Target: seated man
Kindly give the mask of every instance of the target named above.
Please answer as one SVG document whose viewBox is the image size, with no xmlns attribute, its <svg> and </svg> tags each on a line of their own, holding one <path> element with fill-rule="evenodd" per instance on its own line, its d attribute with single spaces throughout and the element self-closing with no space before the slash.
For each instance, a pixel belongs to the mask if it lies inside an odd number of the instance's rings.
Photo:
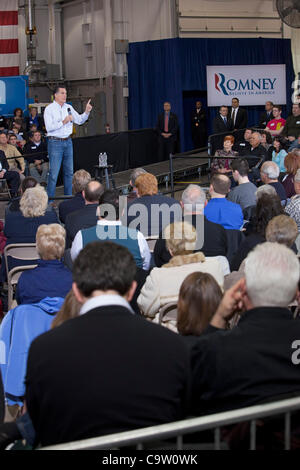
<svg viewBox="0 0 300 470">
<path fill-rule="evenodd" d="M 97 210 L 97 214 L 98 220 L 96 225 L 86 229 L 80 230 L 76 235 L 72 244 L 71 251 L 71 256 L 73 263 L 81 250 L 89 243 L 96 240 L 101 241 L 108 240 L 126 247 L 132 254 L 138 267 L 146 271 L 149 271 L 151 256 L 148 245 L 142 233 L 137 230 L 128 228 L 122 224 L 119 218 L 119 196 L 117 190 L 107 190 L 99 197 L 99 206 Z"/>
<path fill-rule="evenodd" d="M 23 150 L 25 159 L 29 165 L 29 171 L 30 175 L 34 177 L 39 183 L 43 183 L 47 184 L 49 168 L 49 159 L 47 155 L 47 143 L 41 140 L 41 131 L 35 131 L 32 136 L 29 142 L 24 146 Z"/>
<path fill-rule="evenodd" d="M 185 416 L 188 397 L 189 373 L 189 355 L 181 337 L 132 313 L 129 303 L 135 290 L 134 278 L 136 267 L 133 257 L 126 248 L 111 242 L 93 242 L 86 246 L 75 261 L 73 273 L 73 292 L 82 306 L 79 316 L 64 323 L 33 341 L 29 352 L 26 382 L 26 403 L 36 434 L 36 443 L 44 446 L 109 434 L 179 420 Z"/>
<path fill-rule="evenodd" d="M 82 195 L 85 201 L 85 206 L 82 208 L 67 215 L 65 225 L 67 235 L 66 244 L 66 248 L 70 248 L 75 237 L 78 231 L 97 225 L 97 217 L 96 213 L 99 202 L 100 197 L 104 191 L 104 189 L 101 183 L 97 181 L 91 180 L 86 186 L 84 190 L 82 191 Z"/>
<path fill-rule="evenodd" d="M 183 220 L 190 222 L 196 229 L 197 233 L 197 241 L 196 250 L 202 252 L 207 257 L 222 256 L 226 256 L 227 252 L 227 239 L 225 230 L 222 225 L 209 221 L 204 214 L 204 208 L 206 204 L 206 197 L 205 193 L 201 187 L 195 184 L 190 184 L 182 193 L 180 204 L 183 212 Z M 169 262 L 171 258 L 170 252 L 166 247 L 166 241 L 161 234 L 155 245 L 154 252 L 154 257 L 156 266 L 159 267 Z"/>
<path fill-rule="evenodd" d="M 280 135 L 284 137 L 289 141 L 289 145 L 288 149 L 289 153 L 293 148 L 298 148 L 298 138 L 300 135 L 300 103 L 294 103 L 292 107 L 292 115 L 288 116 L 284 127 L 283 128 Z"/>
<path fill-rule="evenodd" d="M 21 154 L 15 146 L 8 144 L 8 137 L 4 132 L 0 132 L 0 149 L 4 152 L 8 162 L 9 166 L 9 170 L 12 171 L 18 172 L 21 180 L 24 179 L 25 163 L 24 159 Z"/>
<path fill-rule="evenodd" d="M 280 170 L 278 166 L 275 162 L 269 161 L 265 162 L 264 162 L 260 170 L 261 179 L 264 184 L 268 184 L 274 187 L 277 193 L 281 200 L 282 201 L 286 201 L 286 198 L 287 199 L 285 190 L 282 184 L 278 179 L 279 178 Z"/>
<path fill-rule="evenodd" d="M 243 211 L 247 208 L 256 205 L 256 195 L 257 187 L 253 183 L 249 181 L 248 175 L 249 171 L 249 166 L 247 160 L 243 159 L 236 159 L 231 162 L 232 175 L 234 179 L 239 185 L 235 187 L 228 193 L 227 199 L 232 202 L 236 203 L 240 205 Z"/>
<path fill-rule="evenodd" d="M 18 172 L 9 170 L 9 165 L 4 152 L 0 149 L 0 179 L 5 179 L 10 187 L 10 192 L 12 197 L 16 197 L 18 193 L 18 191 L 20 184 L 20 177 Z"/>
<path fill-rule="evenodd" d="M 91 179 L 91 174 L 82 169 L 76 171 L 73 176 L 72 183 L 72 189 L 74 197 L 72 199 L 68 199 L 64 201 L 59 204 L 59 218 L 62 223 L 65 223 L 67 215 L 70 213 L 80 209 L 84 207 L 85 203 L 82 193 L 86 185 Z"/>
<path fill-rule="evenodd" d="M 279 105 L 274 105 L 272 110 L 274 118 L 268 122 L 266 126 L 266 130 L 271 133 L 272 136 L 276 136 L 280 134 L 282 130 L 285 125 L 286 121 L 285 119 L 281 117 L 282 109 L 283 108 Z"/>
<path fill-rule="evenodd" d="M 230 179 L 225 175 L 217 174 L 212 177 L 209 191 L 211 198 L 204 210 L 205 217 L 210 221 L 221 225 L 226 229 L 233 229 L 240 230 L 243 224 L 243 213 L 240 205 L 227 200 L 226 197 L 230 189 L 231 184 Z"/>
<path fill-rule="evenodd" d="M 244 139 L 241 141 L 239 141 L 234 145 L 233 150 L 237 151 L 240 157 L 241 156 L 248 155 L 251 148 L 250 142 L 250 138 L 253 132 L 251 128 L 246 128 L 244 134 Z"/>
<path fill-rule="evenodd" d="M 258 246 L 248 255 L 245 265 L 245 277 L 226 292 L 204 336 L 195 343 L 192 351 L 193 413 L 212 413 L 250 406 L 265 400 L 287 394 L 300 393 L 300 379 L 298 367 L 292 362 L 294 341 L 300 339 L 300 323 L 298 319 L 293 320 L 293 314 L 287 307 L 297 297 L 299 277 L 299 262 L 296 255 L 284 245 L 267 242 Z M 226 330 L 228 322 L 236 312 L 242 309 L 243 313 L 239 322 L 232 330 Z"/>
<path fill-rule="evenodd" d="M 130 176 L 129 186 L 130 185 L 132 189 L 132 190 L 127 196 L 127 201 L 128 203 L 131 202 L 137 198 L 137 189 L 135 183 L 137 178 L 141 175 L 147 173 L 147 171 L 142 168 L 137 168 L 133 170 Z"/>
<path fill-rule="evenodd" d="M 129 204 L 127 210 L 122 218 L 125 225 L 140 230 L 145 237 L 158 236 L 166 225 L 175 221 L 180 221 L 182 217 L 181 208 L 179 202 L 172 198 L 158 193 L 158 182 L 156 177 L 150 173 L 146 173 L 139 176 L 136 180 L 137 198 Z"/>
</svg>

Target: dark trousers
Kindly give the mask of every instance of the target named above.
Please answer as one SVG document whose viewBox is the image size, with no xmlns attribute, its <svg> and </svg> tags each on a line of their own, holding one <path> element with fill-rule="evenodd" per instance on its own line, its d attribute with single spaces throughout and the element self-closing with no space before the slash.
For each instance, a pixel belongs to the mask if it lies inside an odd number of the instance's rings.
<svg viewBox="0 0 300 470">
<path fill-rule="evenodd" d="M 194 146 L 195 149 L 205 147 L 207 146 L 207 137 L 205 132 L 199 132 L 198 130 L 194 130 L 192 133 L 192 137 Z"/>
<path fill-rule="evenodd" d="M 176 141 L 174 136 L 172 136 L 168 138 L 164 138 L 163 136 L 159 135 L 158 140 L 158 161 L 163 161 L 169 159 L 169 157 L 170 153 L 174 154 L 175 144 Z"/>
<path fill-rule="evenodd" d="M 7 182 L 11 190 L 11 196 L 13 197 L 17 196 L 20 184 L 20 177 L 18 172 L 14 171 L 6 171 L 3 177 Z"/>
</svg>

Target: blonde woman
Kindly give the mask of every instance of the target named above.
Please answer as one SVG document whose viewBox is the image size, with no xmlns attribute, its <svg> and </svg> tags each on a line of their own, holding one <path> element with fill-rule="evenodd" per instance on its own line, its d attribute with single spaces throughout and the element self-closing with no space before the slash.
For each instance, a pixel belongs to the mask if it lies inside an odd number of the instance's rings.
<svg viewBox="0 0 300 470">
<path fill-rule="evenodd" d="M 180 288 L 181 285 L 186 276 L 194 272 L 203 272 L 211 274 L 222 288 L 223 286 L 224 276 L 222 267 L 217 257 L 207 257 L 201 252 L 193 252 L 196 245 L 196 231 L 194 227 L 187 222 L 175 222 L 164 229 L 164 236 L 167 248 L 172 256 L 171 260 L 160 268 L 154 268 L 148 276 L 139 296 L 137 302 L 142 314 L 151 319 L 157 321 L 160 308 L 170 302 L 177 302 Z"/>
<path fill-rule="evenodd" d="M 64 228 L 58 224 L 51 224 L 47 225 L 43 224 L 38 229 L 36 235 L 36 246 L 41 259 L 37 261 L 37 268 L 23 272 L 18 282 L 16 296 L 18 304 L 30 304 L 37 303 L 47 297 L 59 297 L 64 298 L 70 290 L 72 286 L 72 274 L 64 265 L 62 261 L 65 249 L 65 243 L 66 233 Z"/>
</svg>

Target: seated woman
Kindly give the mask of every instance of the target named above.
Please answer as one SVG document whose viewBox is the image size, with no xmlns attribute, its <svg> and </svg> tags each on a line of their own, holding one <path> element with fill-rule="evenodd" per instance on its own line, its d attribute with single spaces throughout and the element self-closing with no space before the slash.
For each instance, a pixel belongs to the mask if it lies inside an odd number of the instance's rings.
<svg viewBox="0 0 300 470">
<path fill-rule="evenodd" d="M 6 245 L 17 243 L 35 243 L 36 239 L 36 233 L 39 226 L 43 224 L 58 223 L 58 220 L 55 211 L 47 211 L 48 201 L 48 196 L 46 192 L 41 186 L 38 185 L 34 187 L 26 189 L 20 200 L 20 211 L 13 212 L 9 211 L 6 214 L 4 231 L 4 235 L 7 237 Z M 9 266 L 9 270 L 16 266 L 30 264 L 33 262 L 18 261 L 9 259 L 8 262 Z M 1 279 L 3 283 L 6 280 L 5 263 L 1 263 Z"/>
<path fill-rule="evenodd" d="M 180 288 L 177 309 L 177 328 L 179 333 L 184 336 L 200 336 L 208 326 L 220 303 L 222 298 L 222 290 L 214 278 L 214 277 L 207 273 L 195 272 L 186 277 Z"/>
<path fill-rule="evenodd" d="M 40 225 L 36 234 L 36 247 L 41 259 L 37 261 L 37 267 L 22 273 L 17 284 L 16 297 L 18 304 L 30 304 L 39 302 L 46 297 L 59 297 L 64 298 L 70 290 L 72 286 L 72 274 L 64 265 L 62 261 L 65 249 L 65 243 L 66 233 L 64 228 L 58 224 Z"/>
<path fill-rule="evenodd" d="M 286 193 L 288 199 L 296 194 L 294 184 L 294 179 L 298 169 L 300 168 L 300 153 L 299 149 L 295 149 L 286 155 L 284 161 L 284 165 L 286 170 L 286 174 L 282 181 L 282 185 L 284 186 Z"/>
<path fill-rule="evenodd" d="M 195 272 L 203 272 L 210 273 L 221 287 L 223 286 L 224 276 L 222 267 L 217 257 L 205 257 L 202 252 L 193 253 L 196 245 L 196 231 L 194 227 L 187 222 L 176 222 L 164 228 L 163 235 L 166 240 L 167 247 L 172 257 L 171 260 L 160 268 L 154 268 L 148 276 L 139 296 L 137 302 L 141 312 L 145 316 L 157 322 L 160 308 L 171 302 L 177 302 L 180 286 L 188 274 Z"/>
<path fill-rule="evenodd" d="M 273 145 L 274 149 L 272 152 L 272 161 L 276 163 L 280 169 L 280 173 L 281 173 L 285 174 L 286 170 L 284 163 L 285 158 L 287 154 L 286 150 L 284 149 L 283 142 L 282 138 L 278 136 L 274 138 Z"/>
<path fill-rule="evenodd" d="M 224 137 L 223 149 L 215 151 L 215 157 L 222 157 L 224 158 L 213 159 L 211 166 L 211 170 L 215 173 L 230 173 L 231 171 L 230 167 L 230 163 L 232 159 L 238 156 L 238 152 L 232 150 L 233 145 L 235 140 L 233 136 L 229 135 Z"/>
</svg>

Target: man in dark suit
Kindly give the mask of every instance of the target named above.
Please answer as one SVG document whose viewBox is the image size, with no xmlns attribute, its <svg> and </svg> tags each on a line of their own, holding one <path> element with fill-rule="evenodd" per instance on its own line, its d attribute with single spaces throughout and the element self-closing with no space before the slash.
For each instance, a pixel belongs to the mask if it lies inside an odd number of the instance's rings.
<svg viewBox="0 0 300 470">
<path fill-rule="evenodd" d="M 196 251 L 202 251 L 204 255 L 209 257 L 218 256 L 227 256 L 227 240 L 226 231 L 221 225 L 211 222 L 205 217 L 203 213 L 206 202 L 206 195 L 199 185 L 191 184 L 183 191 L 180 203 L 183 211 L 183 218 L 194 226 L 197 231 L 197 242 Z M 160 236 L 155 245 L 154 252 L 154 258 L 156 266 L 160 267 L 164 264 L 168 263 L 171 258 L 170 254 L 166 247 L 165 239 Z"/>
<path fill-rule="evenodd" d="M 223 133 L 227 132 L 232 130 L 232 121 L 230 116 L 228 113 L 228 107 L 226 106 L 221 106 L 218 113 L 214 119 L 213 124 L 213 130 L 214 134 Z"/>
<path fill-rule="evenodd" d="M 85 203 L 84 199 L 82 195 L 82 192 L 86 185 L 91 179 L 91 174 L 84 170 L 79 170 L 74 173 L 72 181 L 72 186 L 74 197 L 70 199 L 64 201 L 59 204 L 59 217 L 61 222 L 64 223 L 68 214 L 84 207 Z"/>
<path fill-rule="evenodd" d="M 194 148 L 199 148 L 203 147 L 207 145 L 207 131 L 206 118 L 206 114 L 202 106 L 201 100 L 196 102 L 196 107 L 191 114 L 191 130 Z"/>
<path fill-rule="evenodd" d="M 43 446 L 82 439 L 180 420 L 185 416 L 189 395 L 189 354 L 182 338 L 163 327 L 153 324 L 134 314 L 129 304 L 136 286 L 134 279 L 136 266 L 132 256 L 126 248 L 111 242 L 94 242 L 87 245 L 77 257 L 73 271 L 73 291 L 78 302 L 82 305 L 79 316 L 36 338 L 31 345 L 28 357 L 26 383 L 26 401 L 29 414 L 36 432 L 36 442 Z"/>
<path fill-rule="evenodd" d="M 244 129 L 247 127 L 248 121 L 247 111 L 246 110 L 239 107 L 239 99 L 237 98 L 232 98 L 232 107 L 230 111 L 230 115 L 232 122 L 233 130 Z"/>
<path fill-rule="evenodd" d="M 226 292 L 217 311 L 203 337 L 193 344 L 192 356 L 193 398 L 193 413 L 214 413 L 249 406 L 281 396 L 300 392 L 299 353 L 300 323 L 298 319 L 293 320 L 293 315 L 287 306 L 296 298 L 299 278 L 299 262 L 296 255 L 288 248 L 283 245 L 268 242 L 259 245 L 248 255 L 245 267 L 245 277 Z M 227 323 L 241 307 L 243 311 L 238 325 L 227 331 Z M 297 347 L 293 344 L 297 339 Z"/>
<path fill-rule="evenodd" d="M 82 192 L 82 195 L 85 201 L 85 205 L 83 208 L 73 212 L 67 215 L 65 223 L 66 235 L 66 248 L 70 248 L 75 237 L 78 231 L 91 227 L 97 224 L 97 217 L 96 213 L 99 202 L 99 198 L 103 193 L 104 189 L 101 183 L 97 181 L 92 180 L 87 184 L 85 188 Z"/>
<path fill-rule="evenodd" d="M 265 104 L 265 111 L 261 114 L 258 126 L 259 129 L 265 129 L 268 122 L 274 119 L 273 112 L 272 114 L 273 106 L 273 102 L 269 101 L 268 100 Z"/>
<path fill-rule="evenodd" d="M 5 155 L 4 151 L 0 150 L 0 179 L 5 179 L 10 187 L 10 192 L 12 197 L 16 197 L 17 196 L 20 184 L 20 177 L 18 172 L 9 170 L 9 165 Z"/>
<path fill-rule="evenodd" d="M 168 102 L 164 102 L 164 113 L 159 114 L 156 128 L 158 133 L 158 157 L 159 161 L 163 161 L 169 158 L 170 153 L 174 153 L 175 149 L 175 145 L 177 140 L 178 126 L 178 119 L 175 113 L 171 113 L 171 104 Z"/>
</svg>

